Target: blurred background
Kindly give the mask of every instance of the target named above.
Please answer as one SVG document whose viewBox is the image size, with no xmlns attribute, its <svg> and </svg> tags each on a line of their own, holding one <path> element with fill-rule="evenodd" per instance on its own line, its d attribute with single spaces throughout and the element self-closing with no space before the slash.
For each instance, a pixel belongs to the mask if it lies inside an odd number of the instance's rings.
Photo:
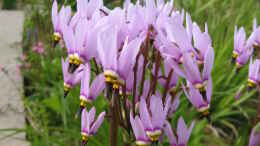
<svg viewBox="0 0 260 146">
<path fill-rule="evenodd" d="M 52 5 L 52 0 L 0 0 L 0 8 L 0 45 L 1 54 L 0 59 L 0 130 L 0 146 L 7 146 L 27 145 L 38 146 L 79 146 L 81 138 L 80 131 L 80 119 L 75 120 L 74 115 L 77 111 L 79 100 L 79 87 L 75 88 L 64 101 L 63 97 L 63 80 L 61 68 L 61 59 L 66 53 L 64 49 L 57 47 L 52 49 L 52 37 L 53 31 L 50 14 Z M 215 59 L 214 68 L 212 73 L 214 85 L 211 112 L 212 123 L 208 123 L 207 120 L 199 118 L 195 109 L 191 107 L 184 95 L 182 94 L 180 108 L 174 116 L 172 124 L 176 125 L 176 120 L 181 114 L 189 124 L 192 120 L 196 121 L 195 127 L 192 133 L 188 146 L 247 146 L 250 133 L 256 113 L 258 101 L 255 91 L 247 92 L 246 87 L 248 67 L 244 67 L 239 73 L 236 73 L 234 67 L 230 62 L 233 48 L 233 36 L 235 25 L 240 26 L 244 26 L 248 35 L 252 32 L 253 19 L 256 18 L 260 24 L 260 0 L 175 0 L 175 5 L 176 9 L 183 9 L 191 14 L 192 20 L 197 22 L 203 30 L 205 23 L 208 23 L 209 31 L 213 41 L 213 46 L 216 54 Z M 90 139 L 89 146 L 104 146 L 108 145 L 108 123 L 106 120 L 94 138 Z M 108 107 L 101 94 L 95 103 L 98 113 Z M 110 8 L 117 6 L 122 6 L 123 0 L 104 0 L 105 5 Z M 76 9 L 76 0 L 58 0 L 59 4 L 71 5 L 74 10 Z M 233 98 L 238 94 L 240 99 Z M 164 146 L 170 145 L 165 141 Z M 124 139 L 120 134 L 119 139 Z"/>
</svg>

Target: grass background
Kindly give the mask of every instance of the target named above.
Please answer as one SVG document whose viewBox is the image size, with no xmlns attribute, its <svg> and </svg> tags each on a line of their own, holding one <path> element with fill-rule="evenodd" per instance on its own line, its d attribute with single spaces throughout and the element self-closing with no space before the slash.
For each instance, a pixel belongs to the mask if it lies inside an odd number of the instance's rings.
<svg viewBox="0 0 260 146">
<path fill-rule="evenodd" d="M 234 66 L 230 62 L 233 46 L 233 35 L 235 25 L 244 26 L 248 35 L 251 33 L 253 20 L 256 17 L 260 23 L 260 0 L 175 0 L 175 5 L 177 9 L 183 9 L 191 14 L 193 21 L 196 21 L 203 30 L 205 21 L 208 23 L 209 31 L 212 38 L 215 52 L 215 61 L 212 74 L 214 86 L 211 108 L 211 125 L 206 119 L 200 119 L 195 109 L 189 103 L 184 95 L 182 95 L 179 109 L 175 115 L 171 125 L 176 125 L 176 120 L 181 115 L 189 124 L 194 119 L 196 122 L 188 146 L 243 146 L 248 145 L 248 141 L 253 122 L 256 112 L 258 102 L 254 91 L 249 93 L 246 91 L 247 69 L 246 65 L 239 73 L 235 73 Z M 32 65 L 29 69 L 24 67 L 22 71 L 25 79 L 24 82 L 25 86 L 24 99 L 25 107 L 27 114 L 27 127 L 21 131 L 27 131 L 27 137 L 33 146 L 75 146 L 80 145 L 80 119 L 75 120 L 74 115 L 78 107 L 79 99 L 79 87 L 75 88 L 64 101 L 63 97 L 63 84 L 61 68 L 61 57 L 65 55 L 65 51 L 61 48 L 51 49 L 51 41 L 52 27 L 50 17 L 51 4 L 50 0 L 25 0 L 25 7 L 26 19 L 24 23 L 23 44 L 24 53 L 29 57 L 22 63 Z M 108 123 L 106 120 L 95 137 L 90 140 L 88 146 L 104 146 L 108 145 Z M 39 41 L 43 42 L 46 53 L 45 55 L 38 55 L 30 49 Z M 94 103 L 99 113 L 108 107 L 106 102 L 101 95 Z M 244 88 L 239 100 L 234 99 L 235 94 L 240 88 Z M 71 5 L 75 8 L 75 0 L 69 0 L 65 2 Z M 114 7 L 115 4 L 111 1 L 104 1 L 110 7 Z M 119 135 L 120 142 L 122 140 L 121 133 Z M 165 146 L 169 145 L 165 138 Z M 21 129 L 15 129 L 19 132 Z"/>
</svg>

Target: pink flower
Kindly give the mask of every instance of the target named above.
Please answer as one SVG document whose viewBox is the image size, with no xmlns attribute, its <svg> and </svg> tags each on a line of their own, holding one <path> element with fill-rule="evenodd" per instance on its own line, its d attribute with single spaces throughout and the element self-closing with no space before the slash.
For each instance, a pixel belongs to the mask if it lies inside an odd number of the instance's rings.
<svg viewBox="0 0 260 146">
<path fill-rule="evenodd" d="M 44 46 L 43 48 L 43 43 L 42 42 L 38 42 L 36 46 L 34 46 L 32 50 L 35 52 L 39 54 L 43 54 L 45 51 Z"/>
</svg>

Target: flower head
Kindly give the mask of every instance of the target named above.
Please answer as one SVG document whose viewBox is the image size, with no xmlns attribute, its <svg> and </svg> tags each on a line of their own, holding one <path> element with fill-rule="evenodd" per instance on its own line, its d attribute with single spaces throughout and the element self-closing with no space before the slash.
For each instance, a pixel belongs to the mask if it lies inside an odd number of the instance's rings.
<svg viewBox="0 0 260 146">
<path fill-rule="evenodd" d="M 146 134 L 144 127 L 142 122 L 138 116 L 134 117 L 133 116 L 132 111 L 130 114 L 130 121 L 134 134 L 136 138 L 136 145 L 139 146 L 148 146 L 150 143 L 150 141 Z"/>
<path fill-rule="evenodd" d="M 52 7 L 52 20 L 54 31 L 54 39 L 57 44 L 63 37 L 63 32 L 65 28 L 68 24 L 70 20 L 71 16 L 71 7 L 68 6 L 64 7 L 63 5 L 61 9 L 59 13 L 58 11 L 58 4 L 56 0 L 54 0 Z"/>
<path fill-rule="evenodd" d="M 209 114 L 210 103 L 211 99 L 212 91 L 212 80 L 211 77 L 208 81 L 206 89 L 204 93 L 205 93 L 205 95 L 201 94 L 199 90 L 195 89 L 189 82 L 188 85 L 188 92 L 184 85 L 182 84 L 184 91 L 184 92 L 188 99 L 197 109 L 200 112 L 205 116 Z"/>
<path fill-rule="evenodd" d="M 187 127 L 183 118 L 181 118 L 183 117 L 179 118 L 177 128 L 176 134 L 178 135 L 175 135 L 171 127 L 170 123 L 166 121 L 166 126 L 164 127 L 164 131 L 167 136 L 169 141 L 172 146 L 186 146 L 188 142 L 190 136 L 193 128 L 194 127 L 194 123 L 193 121 L 189 128 Z"/>
<path fill-rule="evenodd" d="M 139 107 L 140 113 L 140 117 L 143 123 L 146 133 L 152 142 L 153 141 L 157 141 L 162 133 L 162 130 L 164 122 L 165 122 L 168 110 L 169 109 L 164 108 L 163 105 L 161 97 L 157 92 L 157 95 L 152 95 L 150 98 L 150 102 L 149 109 L 145 99 L 146 98 L 141 98 L 140 104 Z"/>
<path fill-rule="evenodd" d="M 83 143 L 84 141 L 88 141 L 89 138 L 95 134 L 96 134 L 97 131 L 103 122 L 104 121 L 104 117 L 106 113 L 104 112 L 100 113 L 95 122 L 95 119 L 96 111 L 95 107 L 92 107 L 90 111 L 89 112 L 85 109 L 83 110 L 81 120 L 81 131 Z"/>
<path fill-rule="evenodd" d="M 65 96 L 69 93 L 70 89 L 77 85 L 80 81 L 82 77 L 83 71 L 83 66 L 81 66 L 73 73 L 72 74 L 68 72 L 69 62 L 69 60 L 67 59 L 64 61 L 63 57 L 62 59 L 62 68 L 64 83 L 64 96 L 67 97 Z"/>
<path fill-rule="evenodd" d="M 235 27 L 234 38 L 234 48 L 232 58 L 234 60 L 236 60 L 236 65 L 237 69 L 239 69 L 246 64 L 251 55 L 252 55 L 253 51 L 253 46 L 255 39 L 255 33 L 252 33 L 246 41 L 246 34 L 244 28 L 242 27 L 238 30 L 237 31 L 237 27 Z"/>
<path fill-rule="evenodd" d="M 193 57 L 188 53 L 184 53 L 183 56 L 183 66 L 184 70 L 182 70 L 179 64 L 178 64 L 174 61 L 170 59 L 167 59 L 168 62 L 174 69 L 179 76 L 183 77 L 191 83 L 195 88 L 200 90 L 203 91 L 205 86 L 209 79 L 211 75 L 212 67 L 213 69 L 214 57 L 214 51 L 212 47 L 211 47 L 209 48 L 208 48 L 204 58 L 204 63 L 203 67 L 202 76 L 201 74 L 198 66 L 194 57 Z"/>
<path fill-rule="evenodd" d="M 259 72 L 260 74 L 260 60 L 258 59 L 257 59 L 254 61 L 253 62 L 251 57 L 249 67 L 248 82 L 248 86 L 249 88 L 253 88 L 253 87 L 257 86 L 258 83 L 260 79 Z"/>
<path fill-rule="evenodd" d="M 193 33 L 194 45 L 196 49 L 198 52 L 197 56 L 196 57 L 199 64 L 203 64 L 204 58 L 205 55 L 209 47 L 212 47 L 212 42 L 210 37 L 208 33 L 208 28 L 206 23 L 205 26 L 205 32 L 201 32 L 200 28 L 199 27 L 196 23 L 193 23 Z"/>
<path fill-rule="evenodd" d="M 104 76 L 103 74 L 96 76 L 91 85 L 90 87 L 90 66 L 87 64 L 86 63 L 84 70 L 83 76 L 81 82 L 80 92 L 80 96 L 81 106 L 85 107 L 87 102 L 91 103 L 95 100 L 98 95 L 103 91 L 105 87 Z"/>
</svg>

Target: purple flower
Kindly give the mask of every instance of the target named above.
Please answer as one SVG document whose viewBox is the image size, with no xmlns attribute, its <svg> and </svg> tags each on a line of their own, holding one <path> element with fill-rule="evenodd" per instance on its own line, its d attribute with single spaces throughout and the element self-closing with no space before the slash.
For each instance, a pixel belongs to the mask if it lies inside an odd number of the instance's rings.
<svg viewBox="0 0 260 146">
<path fill-rule="evenodd" d="M 101 74 L 97 76 L 96 76 L 91 85 L 90 87 L 90 66 L 87 64 L 86 63 L 84 70 L 83 76 L 81 82 L 80 92 L 80 96 L 81 106 L 85 107 L 87 103 L 92 103 L 96 98 L 104 89 L 105 87 L 104 76 L 105 75 Z"/>
<path fill-rule="evenodd" d="M 172 146 L 186 146 L 188 142 L 190 136 L 193 128 L 194 127 L 194 123 L 193 121 L 189 128 L 187 127 L 183 118 L 181 116 L 178 121 L 177 129 L 176 134 L 177 134 L 176 136 L 172 130 L 170 123 L 167 121 L 165 122 L 166 126 L 164 127 L 164 131 L 167 136 L 169 141 Z"/>
<path fill-rule="evenodd" d="M 174 61 L 170 59 L 167 59 L 168 63 L 173 67 L 178 75 L 185 78 L 186 79 L 197 89 L 203 90 L 207 83 L 211 75 L 211 73 L 214 61 L 214 51 L 212 47 L 208 48 L 204 58 L 204 62 L 202 76 L 201 74 L 198 66 L 195 59 L 188 53 L 184 53 L 183 56 L 183 64 L 184 72 L 181 68 L 179 64 L 178 64 Z"/>
<path fill-rule="evenodd" d="M 195 89 L 193 86 L 188 83 L 188 90 L 185 88 L 183 84 L 182 85 L 185 94 L 190 102 L 196 107 L 198 111 L 205 115 L 208 115 L 209 110 L 210 106 L 211 97 L 212 93 L 212 81 L 211 77 L 208 81 L 205 93 L 205 95 L 202 95 L 199 90 Z M 202 97 L 205 96 L 207 97 Z M 205 98 L 207 99 L 204 99 Z"/>
<path fill-rule="evenodd" d="M 65 62 L 63 58 L 62 59 L 62 68 L 64 83 L 64 94 L 65 92 L 64 96 L 65 96 L 69 93 L 70 89 L 77 85 L 80 81 L 83 73 L 83 66 L 81 66 L 73 73 L 72 74 L 68 72 L 69 62 L 69 61 L 67 58 Z"/>
<path fill-rule="evenodd" d="M 260 46 L 260 27 L 258 27 L 254 32 L 255 37 L 255 41 L 254 46 L 255 48 L 259 48 Z"/>
<path fill-rule="evenodd" d="M 258 127 L 254 127 L 251 132 L 249 143 L 249 146 L 258 146 L 260 142 L 260 132 L 256 130 L 258 129 L 255 129 Z"/>
<path fill-rule="evenodd" d="M 143 123 L 146 133 L 147 134 L 151 141 L 157 141 L 162 133 L 162 130 L 164 122 L 165 122 L 168 110 L 169 109 L 164 108 L 163 105 L 162 100 L 159 94 L 157 92 L 157 96 L 153 95 L 150 97 L 150 104 L 149 109 L 145 99 L 146 98 L 141 98 L 140 105 L 139 104 L 140 116 L 141 120 Z"/>
<path fill-rule="evenodd" d="M 232 55 L 235 60 L 237 58 L 244 48 L 245 43 L 246 39 L 246 34 L 244 28 L 242 27 L 238 30 L 237 31 L 237 27 L 235 27 L 234 38 L 234 46 L 233 55 Z"/>
<path fill-rule="evenodd" d="M 68 6 L 64 7 L 63 5 L 60 11 L 59 13 L 58 10 L 58 5 L 56 0 L 54 0 L 52 7 L 52 20 L 54 31 L 54 39 L 56 43 L 60 41 L 59 40 L 63 38 L 63 32 L 65 28 L 68 24 L 70 20 L 71 16 L 71 8 Z"/>
<path fill-rule="evenodd" d="M 232 57 L 234 59 L 236 59 L 236 65 L 237 69 L 239 69 L 244 65 L 246 64 L 249 58 L 252 55 L 253 51 L 253 47 L 252 49 L 255 39 L 255 33 L 252 33 L 246 41 L 246 34 L 244 29 L 242 26 L 237 32 L 237 27 L 235 27 L 234 38 L 234 49 Z"/>
<path fill-rule="evenodd" d="M 38 42 L 36 46 L 34 46 L 32 50 L 35 52 L 39 54 L 43 54 L 45 50 L 43 46 L 43 43 L 42 42 Z"/>
<path fill-rule="evenodd" d="M 197 51 L 198 51 L 198 55 L 196 56 L 198 63 L 199 64 L 203 64 L 204 58 L 205 55 L 209 47 L 212 47 L 212 42 L 210 37 L 208 33 L 208 28 L 206 23 L 205 26 L 205 32 L 201 32 L 200 28 L 199 27 L 196 23 L 193 23 L 193 35 L 194 45 Z"/>
<path fill-rule="evenodd" d="M 117 27 L 110 27 L 108 26 L 102 30 L 99 31 L 97 42 L 97 48 L 99 59 L 102 65 L 104 70 L 104 74 L 106 79 L 106 82 L 113 82 L 113 81 L 118 79 L 117 68 L 117 58 L 118 54 L 117 41 L 118 31 Z"/>
<path fill-rule="evenodd" d="M 168 117 L 172 117 L 174 115 L 172 114 L 176 112 L 178 108 L 180 103 L 180 99 L 179 99 L 181 94 L 183 93 L 181 92 L 180 92 L 178 93 L 173 97 L 169 95 L 167 95 L 166 100 L 165 110 L 166 109 L 168 109 L 167 115 Z"/>
<path fill-rule="evenodd" d="M 70 65 L 69 72 L 72 73 L 82 64 L 84 64 L 84 63 L 89 60 L 85 60 L 85 58 L 87 57 L 83 56 L 82 50 L 85 50 L 84 45 L 85 31 L 86 30 L 84 25 L 78 25 L 74 33 L 73 29 L 69 26 L 64 30 L 64 39 L 67 50 Z"/>
<path fill-rule="evenodd" d="M 141 45 L 144 40 L 145 39 L 143 35 L 140 36 L 128 43 L 128 39 L 125 40 L 124 45 L 121 52 L 119 53 L 118 54 L 117 40 L 118 36 L 117 38 L 118 31 L 117 27 L 107 27 L 104 31 L 100 32 L 98 39 L 98 52 L 101 63 L 104 69 L 104 73 L 106 80 L 106 82 L 115 83 L 119 82 L 119 84 L 124 84 L 124 82 L 128 77 L 132 71 L 134 65 L 136 60 L 136 57 L 139 51 Z"/>
<path fill-rule="evenodd" d="M 97 131 L 99 127 L 100 127 L 104 120 L 104 117 L 106 113 L 104 112 L 100 113 L 95 122 L 95 117 L 96 111 L 95 107 L 92 107 L 90 111 L 88 112 L 85 108 L 83 111 L 81 117 L 82 115 L 81 120 L 81 130 L 82 138 L 83 142 L 87 142 L 89 138 L 95 134 L 96 134 Z"/>
<path fill-rule="evenodd" d="M 248 83 L 248 87 L 251 88 L 255 87 L 258 83 L 260 79 L 259 73 L 260 69 L 260 60 L 258 59 L 257 59 L 254 61 L 253 62 L 251 57 L 249 67 Z"/>
<path fill-rule="evenodd" d="M 70 26 L 73 28 L 75 28 L 80 21 L 85 20 L 99 19 L 101 17 L 99 9 L 103 7 L 103 0 L 77 0 L 77 12 L 75 14 L 72 18 L 71 23 L 70 21 Z"/>
<path fill-rule="evenodd" d="M 253 32 L 255 36 L 254 48 L 259 48 L 260 46 L 260 26 L 257 25 L 257 21 L 255 17 L 253 25 Z"/>
<path fill-rule="evenodd" d="M 134 134 L 136 138 L 136 145 L 139 146 L 148 146 L 150 143 L 150 141 L 146 134 L 144 127 L 142 122 L 138 116 L 134 117 L 133 116 L 132 111 L 130 114 L 130 121 Z"/>
</svg>

